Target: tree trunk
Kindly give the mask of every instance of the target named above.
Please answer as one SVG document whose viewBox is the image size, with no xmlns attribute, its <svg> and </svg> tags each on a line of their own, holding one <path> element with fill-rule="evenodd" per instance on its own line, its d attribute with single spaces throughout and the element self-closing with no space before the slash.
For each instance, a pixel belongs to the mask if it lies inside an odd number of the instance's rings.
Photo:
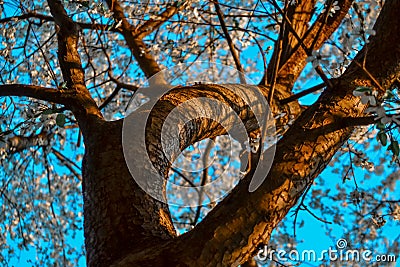
<svg viewBox="0 0 400 267">
<path fill-rule="evenodd" d="M 176 235 L 169 214 L 168 207 L 164 204 L 155 200 L 144 192 L 135 183 L 126 165 L 122 149 L 122 121 L 109 122 L 99 121 L 91 127 L 93 129 L 85 142 L 86 148 L 83 165 L 84 226 L 85 242 L 87 254 L 87 266 L 110 266 L 111 263 L 129 253 L 138 252 L 145 248 L 158 244 L 163 241 L 170 239 Z"/>
</svg>

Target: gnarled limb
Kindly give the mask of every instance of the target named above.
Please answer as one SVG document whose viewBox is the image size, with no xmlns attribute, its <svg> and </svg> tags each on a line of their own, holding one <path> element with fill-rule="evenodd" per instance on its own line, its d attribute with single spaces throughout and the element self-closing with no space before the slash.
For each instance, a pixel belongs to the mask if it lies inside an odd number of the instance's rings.
<svg viewBox="0 0 400 267">
<path fill-rule="evenodd" d="M 306 189 L 325 167 L 336 152 L 350 136 L 354 128 L 351 124 L 343 123 L 343 118 L 356 119 L 363 116 L 366 105 L 362 104 L 360 99 L 352 94 L 358 86 L 374 86 L 374 82 L 357 63 L 353 62 L 348 69 L 339 79 L 335 86 L 326 90 L 317 102 L 304 111 L 277 145 L 277 150 L 272 167 L 261 187 L 252 193 L 247 192 L 250 176 L 245 177 L 231 193 L 207 215 L 205 219 L 191 231 L 173 240 L 139 253 L 130 255 L 115 266 L 129 266 L 152 262 L 159 266 L 165 265 L 178 266 L 236 266 L 245 262 L 254 255 L 259 244 L 268 242 L 271 232 L 293 206 Z M 399 1 L 386 1 L 375 27 L 377 34 L 371 38 L 370 43 L 357 55 L 356 60 L 362 62 L 365 56 L 365 68 L 382 85 L 377 89 L 380 97 L 400 76 L 400 45 L 396 40 L 400 39 L 400 18 L 396 12 L 400 7 Z M 393 27 L 384 27 L 390 23 Z M 337 125 L 332 128 L 326 125 Z M 386 51 L 391 51 L 390 56 Z"/>
</svg>

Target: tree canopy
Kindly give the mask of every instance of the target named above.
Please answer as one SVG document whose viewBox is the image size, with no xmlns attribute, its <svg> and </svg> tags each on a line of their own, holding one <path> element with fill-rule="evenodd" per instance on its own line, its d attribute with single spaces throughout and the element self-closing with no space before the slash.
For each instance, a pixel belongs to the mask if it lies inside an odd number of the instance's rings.
<svg viewBox="0 0 400 267">
<path fill-rule="evenodd" d="M 400 216 L 399 173 L 400 82 L 400 1 L 323 0 L 185 1 L 162 0 L 128 1 L 45 1 L 0 1 L 0 96 L 2 101 L 0 137 L 0 260 L 4 266 L 26 263 L 33 266 L 253 266 L 265 264 L 256 255 L 264 247 L 289 251 L 302 243 L 301 236 L 314 241 L 311 228 L 316 223 L 327 231 L 325 244 L 345 248 L 399 256 L 398 223 Z M 324 259 L 320 263 L 331 266 L 351 266 L 366 263 Z M 280 266 L 287 263 L 275 255 L 266 264 Z M 302 258 L 290 262 L 303 263 Z"/>
</svg>

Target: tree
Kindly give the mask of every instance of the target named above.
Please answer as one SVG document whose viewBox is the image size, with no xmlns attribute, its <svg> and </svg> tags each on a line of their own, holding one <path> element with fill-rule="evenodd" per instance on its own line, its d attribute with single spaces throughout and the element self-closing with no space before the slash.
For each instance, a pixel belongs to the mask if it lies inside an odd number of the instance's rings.
<svg viewBox="0 0 400 267">
<path fill-rule="evenodd" d="M 343 166 L 345 180 L 356 172 L 355 157 L 364 164 L 368 161 L 348 144 L 357 126 L 374 125 L 380 130 L 377 136 L 383 146 L 389 145 L 393 161 L 396 165 L 399 148 L 396 138 L 397 117 L 385 104 L 395 105 L 400 63 L 399 1 L 325 1 L 255 1 L 245 4 L 239 1 L 203 2 L 182 1 L 150 2 L 108 1 L 104 4 L 95 2 L 50 0 L 45 3 L 26 1 L 1 3 L 2 57 L 0 96 L 5 96 L 1 134 L 4 144 L 1 151 L 4 177 L 2 191 L 5 232 L 17 229 L 22 246 L 35 241 L 32 234 L 23 230 L 25 220 L 34 221 L 27 215 L 36 214 L 58 231 L 50 233 L 60 239 L 47 240 L 57 252 L 56 259 L 48 262 L 66 265 L 71 259 L 64 246 L 63 232 L 73 230 L 75 212 L 79 210 L 75 199 L 81 179 L 83 195 L 85 248 L 88 266 L 237 266 L 241 264 L 253 264 L 252 259 L 262 245 L 267 244 L 273 231 L 293 207 L 304 208 L 303 201 L 318 176 L 327 166 L 337 152 L 351 155 L 351 166 Z M 234 66 L 239 73 L 257 72 L 261 82 L 256 86 L 270 106 L 278 133 L 275 155 L 269 172 L 264 173 L 264 181 L 254 192 L 248 190 L 263 149 L 250 154 L 248 171 L 233 190 L 198 223 L 186 234 L 177 236 L 168 205 L 153 198 L 139 186 L 125 160 L 123 144 L 124 107 L 132 100 L 131 93 L 137 91 L 147 77 L 149 94 L 155 88 L 169 88 L 148 114 L 145 147 L 133 147 L 133 155 L 140 159 L 148 156 L 159 173 L 166 177 L 172 169 L 170 159 L 163 151 L 161 133 L 167 115 L 184 102 L 201 97 L 227 104 L 236 112 L 253 142 L 263 131 L 253 109 L 235 90 L 245 90 L 250 100 L 259 101 L 252 93 L 255 86 L 249 85 L 199 84 L 170 87 L 167 77 L 157 73 L 180 62 L 198 60 L 215 61 Z M 199 117 L 185 123 L 176 140 L 180 150 L 207 138 L 212 139 L 225 134 L 234 126 L 232 121 L 223 127 L 220 122 L 204 117 Z M 398 199 L 382 197 L 374 207 L 364 205 L 368 210 L 355 215 L 355 221 L 373 212 L 375 222 L 383 224 L 386 215 L 399 219 Z M 75 150 L 83 135 L 84 151 L 81 176 L 75 161 L 62 151 L 65 142 Z M 298 99 L 302 96 L 322 89 L 322 93 L 314 103 L 303 107 Z M 323 83 L 306 90 L 305 83 L 316 75 Z M 260 49 L 260 59 L 245 58 L 250 48 Z M 387 176 L 383 185 L 396 184 L 396 176 Z M 352 196 L 358 204 L 362 196 L 357 187 Z M 205 112 L 213 112 L 211 104 L 196 108 Z M 36 222 L 30 229 L 50 226 Z M 381 190 L 370 194 L 370 206 L 373 199 Z M 384 216 L 378 214 L 385 208 L 390 212 Z M 239 74 L 240 82 L 245 83 L 245 75 Z M 268 54 L 271 42 L 274 50 Z"/>
</svg>

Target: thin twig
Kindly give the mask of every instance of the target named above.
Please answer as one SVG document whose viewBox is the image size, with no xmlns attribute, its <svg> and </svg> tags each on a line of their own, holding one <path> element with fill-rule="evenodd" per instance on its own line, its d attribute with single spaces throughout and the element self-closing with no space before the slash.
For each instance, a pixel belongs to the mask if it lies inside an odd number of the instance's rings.
<svg viewBox="0 0 400 267">
<path fill-rule="evenodd" d="M 268 93 L 268 99 L 267 99 L 269 106 L 270 104 L 271 106 L 274 93 L 275 87 L 276 82 L 280 65 L 280 59 L 282 54 L 283 46 L 283 39 L 285 28 L 286 23 L 283 21 L 280 26 L 280 31 L 278 40 L 278 44 L 277 51 L 274 64 L 274 67 L 271 79 L 271 84 L 270 89 Z M 285 9 L 284 14 L 286 17 L 286 2 L 288 1 L 285 1 Z"/>
<path fill-rule="evenodd" d="M 321 83 L 317 85 L 305 90 L 291 96 L 287 98 L 283 99 L 279 101 L 281 105 L 287 104 L 296 100 L 311 93 L 313 93 L 324 88 L 326 85 L 325 83 Z"/>
<path fill-rule="evenodd" d="M 209 140 L 206 147 L 204 152 L 203 163 L 203 168 L 204 166 L 203 173 L 201 183 L 201 188 L 200 188 L 198 205 L 195 216 L 193 225 L 196 225 L 200 217 L 200 213 L 201 209 L 204 206 L 202 205 L 204 190 L 204 186 L 207 182 L 208 178 L 208 163 L 209 155 L 213 146 L 215 138 Z"/>
<path fill-rule="evenodd" d="M 355 64 L 363 70 L 373 82 L 379 89 L 382 92 L 386 91 L 383 88 L 373 75 L 363 66 L 358 62 L 355 60 L 354 59 Z"/>
<path fill-rule="evenodd" d="M 256 38 L 256 37 L 253 36 L 253 38 L 255 41 L 259 49 L 263 60 L 264 74 L 262 79 L 259 84 L 266 85 L 267 77 L 268 73 L 267 62 L 265 55 L 265 54 L 261 45 Z"/>
<path fill-rule="evenodd" d="M 100 110 L 104 109 L 118 94 L 122 87 L 121 87 L 118 85 L 117 85 L 113 92 L 110 95 L 99 107 Z"/>
<path fill-rule="evenodd" d="M 242 66 L 240 62 L 239 56 L 235 48 L 232 40 L 227 29 L 224 19 L 224 16 L 219 6 L 218 0 L 214 0 L 214 4 L 218 18 L 226 39 L 228 43 L 229 48 L 235 63 L 237 69 L 239 73 L 240 82 L 244 84 L 246 84 L 246 80 L 244 76 L 244 71 Z"/>
</svg>

